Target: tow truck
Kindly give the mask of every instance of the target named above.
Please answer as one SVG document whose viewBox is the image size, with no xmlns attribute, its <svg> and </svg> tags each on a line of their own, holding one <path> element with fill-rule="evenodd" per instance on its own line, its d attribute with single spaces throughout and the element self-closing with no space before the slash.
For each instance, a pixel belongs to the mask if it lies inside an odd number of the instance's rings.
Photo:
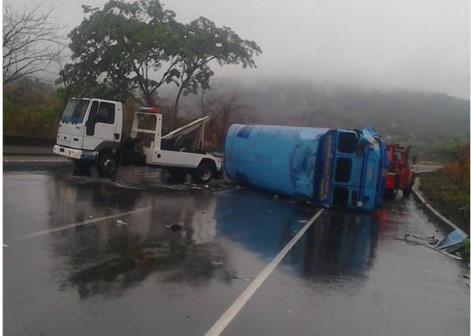
<svg viewBox="0 0 471 336">
<path fill-rule="evenodd" d="M 416 172 L 413 166 L 409 165 L 409 156 L 411 145 L 406 148 L 398 144 L 386 144 L 386 148 L 388 164 L 388 171 L 386 176 L 385 191 L 385 195 L 387 198 L 394 199 L 396 198 L 399 190 L 402 190 L 403 196 L 408 197 L 412 191 L 412 188 L 415 181 L 415 176 Z"/>
<path fill-rule="evenodd" d="M 60 118 L 56 143 L 53 149 L 54 153 L 68 158 L 73 161 L 77 168 L 81 170 L 87 170 L 95 165 L 102 176 L 111 177 L 117 172 L 118 166 L 136 165 L 141 166 L 145 165 L 163 168 L 167 169 L 171 176 L 176 179 L 184 179 L 189 173 L 195 182 L 206 183 L 222 173 L 222 158 L 203 149 L 204 141 L 204 125 L 210 120 L 210 116 L 205 116 L 163 135 L 162 130 L 163 117 L 158 107 L 141 107 L 134 115 L 130 137 L 124 137 L 123 132 L 123 107 L 120 102 L 96 98 L 71 98 L 67 103 Z M 189 134 L 198 130 L 196 137 Z"/>
</svg>

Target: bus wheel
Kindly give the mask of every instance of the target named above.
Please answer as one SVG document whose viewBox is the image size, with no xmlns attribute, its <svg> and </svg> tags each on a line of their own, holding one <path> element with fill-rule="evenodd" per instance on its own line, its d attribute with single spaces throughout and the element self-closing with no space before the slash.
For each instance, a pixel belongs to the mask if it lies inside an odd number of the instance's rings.
<svg viewBox="0 0 471 336">
<path fill-rule="evenodd" d="M 105 177 L 111 177 L 116 173 L 118 166 L 117 160 L 115 155 L 112 153 L 105 153 L 101 155 L 100 155 L 97 168 L 101 175 Z"/>
</svg>

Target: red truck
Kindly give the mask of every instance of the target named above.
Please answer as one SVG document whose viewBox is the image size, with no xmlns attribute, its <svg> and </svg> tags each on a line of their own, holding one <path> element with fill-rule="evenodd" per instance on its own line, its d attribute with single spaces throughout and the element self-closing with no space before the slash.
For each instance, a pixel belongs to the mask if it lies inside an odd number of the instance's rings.
<svg viewBox="0 0 471 336">
<path fill-rule="evenodd" d="M 398 144 L 386 144 L 386 148 L 388 163 L 389 163 L 388 172 L 386 176 L 385 191 L 385 196 L 392 199 L 396 198 L 398 191 L 402 190 L 403 196 L 408 197 L 412 191 L 412 189 L 415 179 L 415 170 L 409 163 L 409 158 L 410 146 L 405 148 Z"/>
</svg>

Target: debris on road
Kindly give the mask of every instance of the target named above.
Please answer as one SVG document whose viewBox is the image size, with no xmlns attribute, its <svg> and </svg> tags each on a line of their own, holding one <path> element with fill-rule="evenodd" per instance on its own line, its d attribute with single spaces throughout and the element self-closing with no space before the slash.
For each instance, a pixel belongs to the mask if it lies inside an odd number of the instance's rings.
<svg viewBox="0 0 471 336">
<path fill-rule="evenodd" d="M 440 240 L 437 239 L 433 236 L 422 237 L 418 235 L 414 234 L 405 234 L 403 238 L 395 238 L 398 240 L 402 240 L 406 242 L 411 245 L 425 246 L 442 253 L 452 258 L 459 260 L 463 260 L 463 254 L 465 246 L 465 242 L 467 238 L 466 234 L 460 230 L 454 230 L 444 238 Z"/>
<path fill-rule="evenodd" d="M 125 225 L 129 225 L 129 224 L 125 222 L 120 219 L 119 218 L 116 222 L 116 223 L 118 226 Z"/>
<path fill-rule="evenodd" d="M 463 232 L 460 230 L 454 230 L 447 236 L 436 245 L 436 248 L 438 248 L 446 251 L 452 253 L 457 251 L 463 248 L 464 246 L 464 240 L 466 239 L 467 235 Z"/>
</svg>

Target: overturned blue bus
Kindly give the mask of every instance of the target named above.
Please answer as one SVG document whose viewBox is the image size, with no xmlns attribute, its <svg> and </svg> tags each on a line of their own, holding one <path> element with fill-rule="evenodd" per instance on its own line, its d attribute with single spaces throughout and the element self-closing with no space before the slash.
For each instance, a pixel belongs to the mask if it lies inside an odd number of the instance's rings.
<svg viewBox="0 0 471 336">
<path fill-rule="evenodd" d="M 225 140 L 224 159 L 225 172 L 229 178 L 239 183 L 309 201 L 318 206 L 327 207 L 338 207 L 351 210 L 371 210 L 382 206 L 387 161 L 384 144 L 378 133 L 372 128 L 357 130 L 299 127 L 234 124 L 229 129 Z"/>
</svg>

